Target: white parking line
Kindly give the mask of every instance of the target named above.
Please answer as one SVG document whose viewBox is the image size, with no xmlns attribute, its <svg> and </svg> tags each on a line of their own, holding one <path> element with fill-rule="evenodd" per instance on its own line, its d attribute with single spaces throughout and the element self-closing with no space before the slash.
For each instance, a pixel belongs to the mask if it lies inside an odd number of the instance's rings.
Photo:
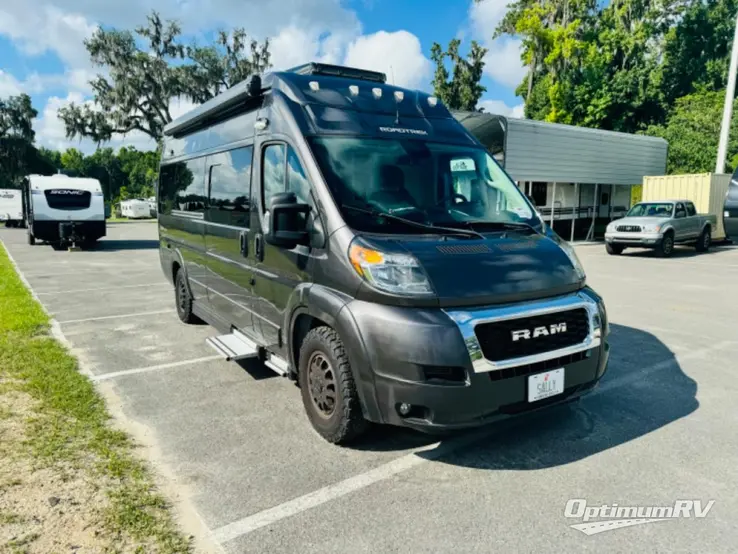
<svg viewBox="0 0 738 554">
<path fill-rule="evenodd" d="M 129 270 L 126 268 L 116 268 L 113 266 L 109 266 L 105 268 L 79 268 L 78 270 L 71 272 L 51 273 L 47 271 L 43 273 L 32 273 L 26 274 L 26 278 L 54 277 L 53 278 L 69 276 L 74 276 L 79 277 L 81 273 L 87 274 L 92 273 L 103 272 L 113 274 L 117 276 L 123 274 L 130 276 L 135 274 L 150 273 L 155 272 L 159 275 L 161 275 L 161 271 L 156 271 L 155 268 L 136 270 Z"/>
<path fill-rule="evenodd" d="M 217 529 L 212 534 L 215 541 L 221 545 L 263 527 L 277 522 L 369 486 L 420 465 L 448 454 L 455 450 L 478 441 L 493 432 L 489 427 L 454 440 L 446 441 L 442 444 L 438 442 L 413 450 L 411 453 L 366 472 L 322 488 L 274 507 L 262 511 Z"/>
<path fill-rule="evenodd" d="M 105 291 L 134 288 L 153 287 L 166 285 L 171 286 L 171 284 L 167 282 L 163 282 L 161 283 L 151 283 L 135 285 L 131 285 L 111 287 L 66 290 L 49 292 L 37 292 L 36 294 L 40 296 L 43 295 L 48 295 L 65 294 L 89 292 Z"/>
<path fill-rule="evenodd" d="M 91 377 L 91 381 L 98 382 L 108 380 L 123 376 L 127 376 L 159 370 L 178 367 L 193 364 L 223 359 L 222 356 L 216 355 L 211 355 L 209 356 L 175 362 L 127 370 L 123 370 L 99 375 L 95 375 Z"/>
<path fill-rule="evenodd" d="M 430 461 L 437 459 L 458 449 L 472 444 L 495 432 L 495 427 L 490 427 L 442 444 L 439 442 L 413 450 L 411 453 L 366 472 L 322 488 L 279 505 L 262 511 L 214 530 L 212 536 L 217 543 L 223 544 L 259 529 L 364 488 Z M 698 350 L 663 361 L 628 375 L 610 380 L 596 389 L 588 398 L 622 387 L 635 381 L 641 381 L 644 376 L 673 366 L 684 360 L 702 357 L 710 352 L 727 348 L 735 345 L 735 341 L 723 341 L 709 348 Z"/>
<path fill-rule="evenodd" d="M 171 309 L 165 309 L 156 311 L 142 312 L 126 314 L 95 317 L 71 320 L 58 321 L 59 324 L 64 324 L 79 323 L 93 321 L 105 320 L 123 318 L 162 314 L 175 312 Z"/>
</svg>

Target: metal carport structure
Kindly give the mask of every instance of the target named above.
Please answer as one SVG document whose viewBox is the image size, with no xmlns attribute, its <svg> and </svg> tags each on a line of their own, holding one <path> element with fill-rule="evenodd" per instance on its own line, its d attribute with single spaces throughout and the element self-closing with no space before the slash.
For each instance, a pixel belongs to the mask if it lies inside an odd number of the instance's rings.
<svg viewBox="0 0 738 554">
<path fill-rule="evenodd" d="M 593 236 L 596 218 L 612 218 L 613 196 L 617 193 L 624 200 L 623 191 L 627 192 L 628 208 L 630 204 L 630 187 L 642 184 L 644 176 L 665 174 L 668 143 L 661 138 L 514 118 L 484 112 L 454 112 L 454 116 L 485 145 L 527 195 L 532 196 L 534 184 L 538 186 L 537 192 L 546 200 L 539 212 L 549 216 L 552 226 L 555 219 L 571 219 L 571 238 L 573 239 L 577 219 L 592 219 L 586 237 Z M 582 207 L 582 192 L 590 186 L 593 190 L 593 206 Z M 604 216 L 602 204 L 607 204 L 607 212 Z M 619 191 L 616 186 L 629 187 Z"/>
</svg>

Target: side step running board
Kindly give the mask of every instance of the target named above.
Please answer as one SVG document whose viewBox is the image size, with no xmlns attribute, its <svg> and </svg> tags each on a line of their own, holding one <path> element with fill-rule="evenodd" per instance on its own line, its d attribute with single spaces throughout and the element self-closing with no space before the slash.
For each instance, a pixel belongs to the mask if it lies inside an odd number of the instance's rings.
<svg viewBox="0 0 738 554">
<path fill-rule="evenodd" d="M 258 357 L 258 346 L 247 337 L 234 329 L 233 333 L 208 338 L 205 342 L 209 345 L 228 361 Z"/>
<path fill-rule="evenodd" d="M 289 369 L 288 363 L 280 357 L 272 354 L 263 364 L 268 367 L 274 371 L 281 376 L 285 377 L 288 375 Z"/>
</svg>

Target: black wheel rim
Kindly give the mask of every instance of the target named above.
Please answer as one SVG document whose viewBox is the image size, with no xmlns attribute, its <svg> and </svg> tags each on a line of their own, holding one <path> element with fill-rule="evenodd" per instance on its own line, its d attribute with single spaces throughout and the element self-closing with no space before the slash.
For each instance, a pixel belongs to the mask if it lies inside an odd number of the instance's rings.
<svg viewBox="0 0 738 554">
<path fill-rule="evenodd" d="M 324 419 L 328 419 L 334 414 L 336 406 L 336 379 L 332 366 L 324 354 L 320 352 L 314 352 L 311 356 L 308 363 L 308 384 L 309 392 L 312 403 L 318 414 Z"/>
<path fill-rule="evenodd" d="M 668 254 L 672 252 L 673 246 L 673 240 L 670 238 L 672 237 L 668 237 L 664 239 L 664 252 Z"/>
<path fill-rule="evenodd" d="M 705 233 L 704 235 L 703 242 L 703 246 L 706 250 L 709 247 L 711 238 L 709 233 Z"/>
<path fill-rule="evenodd" d="M 183 279 L 179 278 L 177 281 L 176 296 L 177 308 L 180 314 L 185 313 L 187 306 L 187 291 L 186 286 Z"/>
</svg>

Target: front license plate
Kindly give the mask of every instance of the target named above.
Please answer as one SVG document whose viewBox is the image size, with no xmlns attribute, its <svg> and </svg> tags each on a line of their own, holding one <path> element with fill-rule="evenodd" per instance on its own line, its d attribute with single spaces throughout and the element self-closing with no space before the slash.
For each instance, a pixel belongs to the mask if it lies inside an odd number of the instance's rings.
<svg viewBox="0 0 738 554">
<path fill-rule="evenodd" d="M 560 394 L 564 391 L 564 368 L 558 369 L 530 376 L 528 380 L 528 402 L 533 402 L 547 398 L 555 395 Z"/>
</svg>

